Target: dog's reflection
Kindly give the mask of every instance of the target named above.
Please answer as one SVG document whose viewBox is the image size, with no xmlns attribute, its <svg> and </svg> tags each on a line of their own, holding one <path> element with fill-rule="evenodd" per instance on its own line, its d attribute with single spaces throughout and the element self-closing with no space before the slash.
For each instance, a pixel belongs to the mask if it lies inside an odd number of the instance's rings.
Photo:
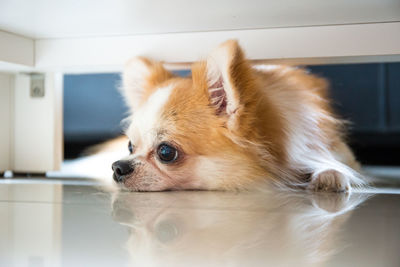
<svg viewBox="0 0 400 267">
<path fill-rule="evenodd" d="M 323 193 L 309 194 L 274 192 L 252 193 L 201 192 L 129 193 L 121 192 L 116 194 L 113 203 L 113 216 L 115 220 L 128 227 L 130 234 L 126 246 L 134 266 L 318 266 L 329 259 L 331 255 L 340 250 L 340 240 L 337 236 L 344 221 L 348 218 L 351 211 L 369 196 L 362 194 L 331 194 Z"/>
</svg>

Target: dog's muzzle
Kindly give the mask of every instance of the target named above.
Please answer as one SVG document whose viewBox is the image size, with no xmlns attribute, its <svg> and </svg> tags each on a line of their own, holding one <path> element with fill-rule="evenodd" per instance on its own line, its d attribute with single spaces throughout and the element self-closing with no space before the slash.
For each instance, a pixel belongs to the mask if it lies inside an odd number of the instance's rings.
<svg viewBox="0 0 400 267">
<path fill-rule="evenodd" d="M 112 165 L 112 170 L 114 171 L 113 178 L 117 183 L 123 183 L 125 180 L 127 175 L 131 174 L 134 170 L 134 166 L 130 161 L 126 160 L 121 160 L 114 162 Z"/>
</svg>

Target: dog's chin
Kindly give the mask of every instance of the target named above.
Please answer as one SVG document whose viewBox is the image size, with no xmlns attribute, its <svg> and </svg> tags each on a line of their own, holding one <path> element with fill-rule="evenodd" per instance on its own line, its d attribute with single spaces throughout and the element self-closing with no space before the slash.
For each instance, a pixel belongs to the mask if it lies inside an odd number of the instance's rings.
<svg viewBox="0 0 400 267">
<path fill-rule="evenodd" d="M 147 181 L 146 179 L 128 178 L 123 183 L 119 183 L 118 185 L 122 191 L 139 192 L 152 192 L 165 191 L 170 190 L 170 185 L 167 184 L 162 182 L 162 180 L 153 180 Z"/>
</svg>

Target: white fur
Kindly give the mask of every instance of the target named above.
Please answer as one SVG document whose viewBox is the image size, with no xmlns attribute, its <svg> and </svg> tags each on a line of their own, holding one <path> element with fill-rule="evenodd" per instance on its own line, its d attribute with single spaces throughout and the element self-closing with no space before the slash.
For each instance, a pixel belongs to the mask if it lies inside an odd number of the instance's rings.
<svg viewBox="0 0 400 267">
<path fill-rule="evenodd" d="M 142 148 L 146 150 L 153 145 L 155 138 L 156 131 L 160 122 L 161 117 L 160 117 L 166 103 L 167 103 L 173 88 L 173 84 L 165 87 L 157 89 L 148 99 L 145 103 L 142 104 L 134 113 L 132 117 L 132 122 L 130 126 L 127 131 L 127 136 L 130 138 L 134 145 L 140 145 L 138 148 Z"/>
<path fill-rule="evenodd" d="M 283 112 L 283 117 L 286 121 L 287 126 L 286 130 L 289 137 L 287 152 L 289 159 L 291 169 L 306 173 L 313 173 L 312 180 L 318 178 L 316 177 L 326 171 L 335 170 L 342 174 L 346 186 L 350 183 L 358 185 L 363 183 L 358 173 L 340 161 L 340 158 L 335 158 L 334 154 L 327 145 L 324 140 L 323 133 L 319 125 L 320 121 L 332 120 L 336 120 L 328 114 L 324 113 L 317 108 L 307 104 L 297 101 L 306 95 L 313 94 L 313 97 L 320 97 L 316 94 L 297 91 L 296 93 L 282 90 L 269 91 L 269 93 L 275 94 L 275 99 L 281 99 L 275 102 Z"/>
<path fill-rule="evenodd" d="M 255 69 L 260 71 L 271 72 L 282 74 L 284 74 L 294 69 L 296 69 L 296 67 L 287 66 L 283 65 L 276 65 L 270 64 L 272 65 L 257 65 L 251 66 Z"/>
<path fill-rule="evenodd" d="M 335 121 L 336 119 L 315 106 L 297 100 L 307 97 L 321 100 L 320 96 L 311 90 L 306 91 L 302 90 L 294 91 L 281 90 L 273 88 L 268 88 L 268 93 L 275 100 L 274 102 L 281 111 L 282 117 L 285 121 L 286 128 L 286 132 L 289 138 L 286 150 L 289 157 L 289 168 L 297 172 L 312 174 L 311 181 L 321 178 L 320 175 L 330 175 L 332 170 L 337 171 L 340 175 L 336 178 L 342 180 L 343 184 L 350 189 L 349 184 L 360 185 L 365 183 L 358 173 L 346 165 L 348 163 L 343 161 L 343 157 L 338 157 L 328 146 L 319 123 L 323 121 Z M 252 68 L 265 72 L 272 72 L 281 75 L 290 75 L 290 72 L 296 69 L 292 67 L 276 65 L 257 65 Z M 282 170 L 282 176 L 285 176 L 285 170 Z M 294 176 L 289 174 L 287 180 Z M 298 182 L 290 181 L 293 184 Z"/>
<path fill-rule="evenodd" d="M 290 160 L 293 169 L 299 170 L 305 173 L 313 173 L 312 180 L 315 179 L 324 172 L 331 170 L 337 171 L 342 175 L 344 186 L 348 186 L 349 183 L 356 184 L 361 184 L 362 180 L 358 176 L 356 172 L 341 162 L 335 156 L 329 149 L 322 139 L 321 131 L 318 127 L 318 123 L 325 115 L 309 109 L 306 107 L 300 107 L 298 108 L 303 109 L 301 117 L 297 116 L 290 117 L 294 114 L 286 114 L 287 118 L 290 122 L 289 135 L 289 142 L 288 153 Z"/>
<path fill-rule="evenodd" d="M 139 103 L 142 98 L 144 87 L 145 82 L 147 77 L 150 75 L 150 70 L 148 65 L 140 59 L 135 58 L 129 61 L 128 61 L 125 67 L 124 72 L 122 76 L 122 81 L 123 85 L 121 91 L 124 96 L 124 98 L 127 103 L 131 108 L 136 109 L 139 105 Z"/>
</svg>

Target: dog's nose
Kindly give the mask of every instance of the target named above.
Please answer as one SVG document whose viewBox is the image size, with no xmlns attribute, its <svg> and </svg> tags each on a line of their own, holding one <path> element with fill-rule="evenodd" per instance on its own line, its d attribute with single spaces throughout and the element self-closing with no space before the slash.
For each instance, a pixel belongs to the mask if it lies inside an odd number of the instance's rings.
<svg viewBox="0 0 400 267">
<path fill-rule="evenodd" d="M 119 183 L 124 182 L 126 176 L 134 171 L 134 168 L 130 161 L 126 160 L 121 160 L 114 162 L 112 165 L 112 169 L 114 172 L 113 177 L 115 181 Z"/>
</svg>

